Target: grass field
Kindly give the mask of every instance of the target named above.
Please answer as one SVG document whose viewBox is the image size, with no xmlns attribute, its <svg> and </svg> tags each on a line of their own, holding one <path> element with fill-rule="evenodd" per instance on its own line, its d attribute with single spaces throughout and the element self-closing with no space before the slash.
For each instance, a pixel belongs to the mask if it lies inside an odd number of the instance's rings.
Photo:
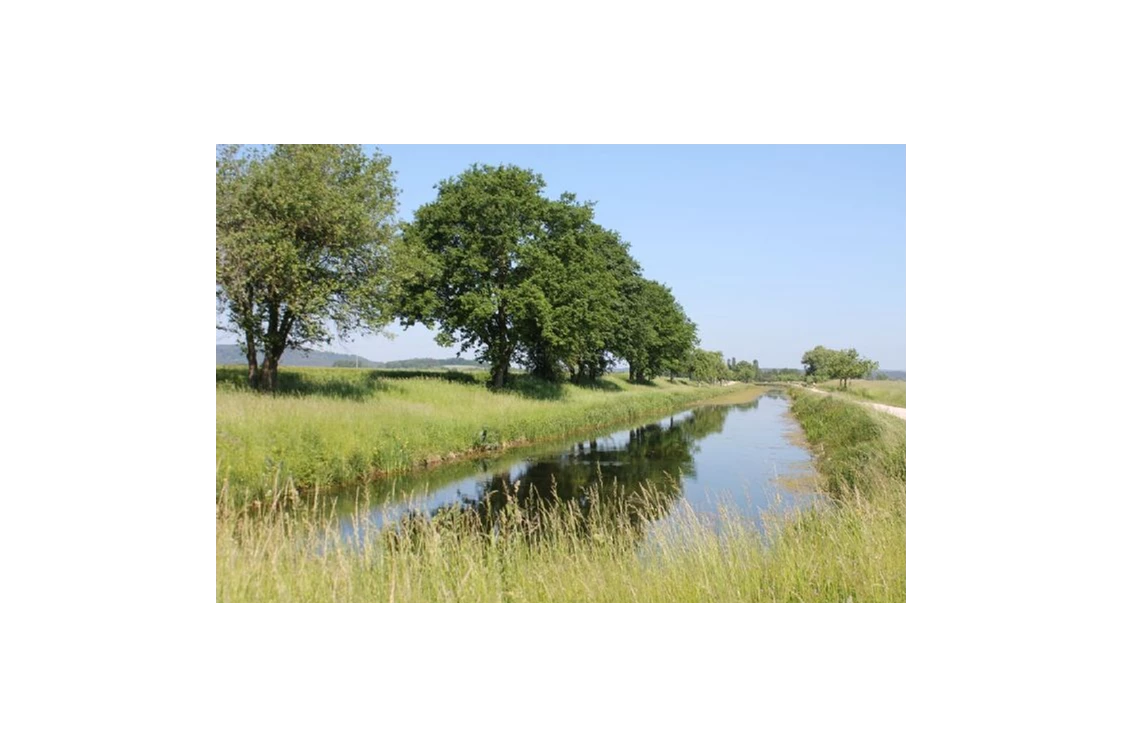
<svg viewBox="0 0 1123 748">
<path fill-rule="evenodd" d="M 730 519 L 721 535 L 697 519 L 644 534 L 644 509 L 669 500 L 654 489 L 623 495 L 611 486 L 601 486 L 584 512 L 562 509 L 529 522 L 513 500 L 498 518 L 462 509 L 381 532 L 369 527 L 362 546 L 340 535 L 328 509 L 301 504 L 289 511 L 253 511 L 221 490 L 216 507 L 217 593 L 218 601 L 638 601 L 661 602 L 718 601 L 905 601 L 905 432 L 903 423 L 840 400 L 795 392 L 793 410 L 817 455 L 817 466 L 834 500 L 784 520 L 770 517 L 762 534 L 750 522 Z M 363 523 L 364 510 L 355 508 L 353 522 Z"/>
<path fill-rule="evenodd" d="M 850 395 L 857 398 L 899 407 L 906 407 L 906 384 L 904 380 L 863 380 L 851 381 L 846 390 L 841 390 L 839 380 L 832 380 L 818 385 L 822 389 Z"/>
<path fill-rule="evenodd" d="M 227 484 L 230 498 L 241 501 L 271 496 L 290 481 L 300 488 L 331 485 L 422 467 L 606 426 L 648 414 L 661 414 L 708 398 L 757 395 L 762 389 L 745 386 L 707 387 L 663 380 L 647 385 L 629 384 L 623 375 L 610 375 L 593 387 L 547 383 L 516 374 L 510 391 L 495 393 L 484 387 L 485 373 L 300 368 L 280 372 L 278 395 L 263 394 L 247 389 L 244 367 L 217 367 L 217 488 Z"/>
</svg>

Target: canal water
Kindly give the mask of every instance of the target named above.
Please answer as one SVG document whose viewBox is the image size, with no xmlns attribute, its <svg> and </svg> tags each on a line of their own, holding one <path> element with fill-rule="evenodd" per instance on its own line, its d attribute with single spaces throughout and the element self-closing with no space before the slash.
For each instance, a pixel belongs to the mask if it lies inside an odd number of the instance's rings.
<svg viewBox="0 0 1123 748">
<path fill-rule="evenodd" d="M 789 413 L 789 402 L 782 394 L 769 392 L 750 402 L 720 405 L 701 405 L 659 420 L 610 431 L 578 441 L 554 443 L 504 453 L 500 457 L 453 464 L 422 473 L 377 481 L 342 491 L 335 496 L 344 537 L 353 536 L 357 527 L 378 527 L 398 520 L 407 513 L 432 514 L 449 505 L 478 506 L 502 494 L 536 506 L 534 498 L 552 495 L 581 502 L 592 486 L 609 484 L 627 493 L 652 484 L 670 498 L 653 513 L 646 513 L 644 520 L 649 526 L 679 522 L 686 513 L 717 525 L 722 511 L 743 515 L 760 525 L 762 511 L 783 512 L 819 499 L 811 487 L 811 456 L 801 443 L 799 427 Z"/>
</svg>

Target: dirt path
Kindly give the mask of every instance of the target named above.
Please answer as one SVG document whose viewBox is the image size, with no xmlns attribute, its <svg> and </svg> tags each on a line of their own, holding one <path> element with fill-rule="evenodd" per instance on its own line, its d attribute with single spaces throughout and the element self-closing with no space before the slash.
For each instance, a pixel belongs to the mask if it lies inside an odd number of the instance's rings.
<svg viewBox="0 0 1123 748">
<path fill-rule="evenodd" d="M 880 403 L 866 401 L 855 398 L 845 397 L 847 401 L 862 405 L 892 415 L 906 421 L 906 408 L 888 405 Z M 832 396 L 838 393 L 827 392 L 813 387 L 807 388 L 822 395 Z"/>
<path fill-rule="evenodd" d="M 860 401 L 855 401 L 879 411 L 884 412 L 904 420 L 906 419 L 906 408 L 898 407 L 875 402 L 863 403 Z"/>
</svg>

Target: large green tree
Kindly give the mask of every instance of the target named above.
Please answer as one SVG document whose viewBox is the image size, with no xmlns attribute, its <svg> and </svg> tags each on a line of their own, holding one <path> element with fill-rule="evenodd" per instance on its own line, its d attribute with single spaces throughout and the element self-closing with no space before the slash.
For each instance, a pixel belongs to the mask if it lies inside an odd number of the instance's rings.
<svg viewBox="0 0 1123 748">
<path fill-rule="evenodd" d="M 519 359 L 540 377 L 555 380 L 567 375 L 572 381 L 589 381 L 604 373 L 613 361 L 615 337 L 620 317 L 626 313 L 623 289 L 625 281 L 638 273 L 639 266 L 628 253 L 628 246 L 617 233 L 605 229 L 593 221 L 593 206 L 588 203 L 578 203 L 573 194 L 564 194 L 560 200 L 550 202 L 547 213 L 545 238 L 533 260 L 531 284 L 540 291 L 543 303 L 537 308 L 538 315 L 526 317 L 519 344 Z"/>
<path fill-rule="evenodd" d="M 389 158 L 377 152 L 369 156 L 357 145 L 279 145 L 263 148 L 221 147 L 218 152 L 216 174 L 216 287 L 222 328 L 238 333 L 248 362 L 251 385 L 268 390 L 275 389 L 279 359 L 286 349 L 302 349 L 362 330 L 378 329 L 390 320 L 390 252 L 397 235 L 397 193 Z"/>
<path fill-rule="evenodd" d="M 541 316 L 549 304 L 541 288 L 529 282 L 542 250 L 548 201 L 543 194 L 545 184 L 541 176 L 520 167 L 474 165 L 460 175 L 440 182 L 436 200 L 420 207 L 407 231 L 407 243 L 413 253 L 410 279 L 403 285 L 398 307 L 404 327 L 419 323 L 438 330 L 437 341 L 443 345 L 461 344 L 461 352 L 476 348 L 478 359 L 490 365 L 492 387 L 504 387 L 521 333 L 530 320 Z"/>
<path fill-rule="evenodd" d="M 625 301 L 625 314 L 621 316 L 614 351 L 629 363 L 629 381 L 645 381 L 658 374 L 672 370 L 685 371 L 686 360 L 697 342 L 696 326 L 688 317 L 667 286 L 638 276 L 628 280 L 624 287 Z"/>
</svg>

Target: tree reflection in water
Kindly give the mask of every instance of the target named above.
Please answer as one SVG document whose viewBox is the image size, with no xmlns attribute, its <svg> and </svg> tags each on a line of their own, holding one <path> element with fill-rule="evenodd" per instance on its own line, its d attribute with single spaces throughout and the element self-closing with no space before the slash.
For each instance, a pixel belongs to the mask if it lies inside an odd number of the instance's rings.
<svg viewBox="0 0 1123 748">
<path fill-rule="evenodd" d="M 688 414 L 630 430 L 624 443 L 602 439 L 578 443 L 560 455 L 494 473 L 476 485 L 476 495 L 434 511 L 428 516 L 416 512 L 400 521 L 393 532 L 402 540 L 427 522 L 462 530 L 468 526 L 488 534 L 515 532 L 533 539 L 560 532 L 575 538 L 588 538 L 604 532 L 642 533 L 647 523 L 664 517 L 682 492 L 682 478 L 695 476 L 694 456 L 699 439 L 722 431 L 730 406 L 700 407 Z M 734 408 L 756 408 L 756 401 Z"/>
</svg>

